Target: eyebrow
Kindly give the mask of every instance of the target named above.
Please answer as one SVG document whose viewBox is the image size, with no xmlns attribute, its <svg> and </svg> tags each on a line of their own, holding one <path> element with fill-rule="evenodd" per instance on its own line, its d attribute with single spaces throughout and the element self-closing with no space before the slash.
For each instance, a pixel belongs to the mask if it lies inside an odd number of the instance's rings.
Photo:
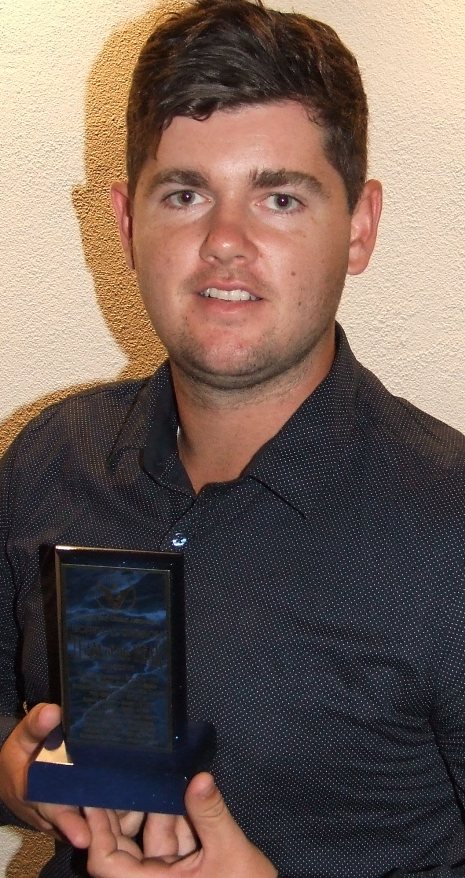
<svg viewBox="0 0 465 878">
<path fill-rule="evenodd" d="M 304 187 L 312 195 L 317 195 L 327 199 L 327 193 L 321 182 L 313 175 L 298 171 L 293 171 L 283 168 L 279 169 L 255 169 L 250 172 L 249 177 L 250 184 L 255 188 L 262 189 L 271 189 L 278 190 L 283 187 L 294 186 Z M 210 189 L 210 184 L 208 178 L 196 169 L 172 167 L 155 173 L 146 186 L 145 194 L 149 196 L 158 188 L 167 185 L 177 185 L 189 189 Z"/>
<path fill-rule="evenodd" d="M 252 185 L 258 188 L 269 189 L 278 189 L 282 187 L 295 186 L 303 186 L 310 194 L 322 197 L 327 198 L 327 193 L 322 184 L 315 176 L 299 171 L 293 171 L 284 168 L 276 170 L 270 169 L 256 170 L 251 173 L 250 177 Z"/>
<path fill-rule="evenodd" d="M 207 178 L 199 172 L 193 169 L 171 168 L 155 173 L 146 186 L 146 195 L 151 195 L 156 189 L 165 185 L 178 185 L 187 189 L 209 188 L 209 184 Z"/>
</svg>

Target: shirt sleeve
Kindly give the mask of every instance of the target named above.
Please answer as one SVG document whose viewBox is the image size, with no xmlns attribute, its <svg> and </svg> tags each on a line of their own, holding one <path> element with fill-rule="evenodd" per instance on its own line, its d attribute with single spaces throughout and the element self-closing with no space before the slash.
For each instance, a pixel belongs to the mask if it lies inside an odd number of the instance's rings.
<svg viewBox="0 0 465 878">
<path fill-rule="evenodd" d="M 22 714 L 22 700 L 20 691 L 19 656 L 21 636 L 15 610 L 18 586 L 8 546 L 13 539 L 12 488 L 16 445 L 13 445 L 0 461 L 0 743 L 2 743 Z"/>
<path fill-rule="evenodd" d="M 430 868 L 423 869 L 419 871 L 401 870 L 397 870 L 388 874 L 385 878 L 465 878 L 465 864 L 460 864 L 456 866 L 441 865 Z"/>
<path fill-rule="evenodd" d="M 454 571 L 452 587 L 449 579 L 448 588 L 444 590 L 442 600 L 437 606 L 438 625 L 435 644 L 436 659 L 434 678 L 434 695 L 430 717 L 430 721 L 440 753 L 443 759 L 462 813 L 462 819 L 465 825 L 465 739 L 465 570 L 458 565 Z M 439 866 L 431 870 L 431 876 L 465 876 L 465 862 L 456 863 L 454 855 L 450 850 Z M 398 873 L 409 878 L 411 873 L 407 871 Z M 444 580 L 449 578 L 445 573 Z"/>
<path fill-rule="evenodd" d="M 15 610 L 16 602 L 16 588 L 15 577 L 9 555 L 8 546 L 11 535 L 12 522 L 11 507 L 11 484 L 14 466 L 16 444 L 9 450 L 0 461 L 0 747 L 23 715 L 19 669 L 20 642 L 21 636 Z M 0 823 L 15 823 L 23 826 L 6 807 L 0 801 Z"/>
<path fill-rule="evenodd" d="M 438 606 L 437 611 L 442 620 L 436 642 L 436 650 L 437 660 L 435 678 L 435 689 L 431 717 L 431 721 L 441 753 L 454 781 L 461 804 L 465 807 L 465 570 L 461 581 L 444 595 L 445 606 Z"/>
</svg>

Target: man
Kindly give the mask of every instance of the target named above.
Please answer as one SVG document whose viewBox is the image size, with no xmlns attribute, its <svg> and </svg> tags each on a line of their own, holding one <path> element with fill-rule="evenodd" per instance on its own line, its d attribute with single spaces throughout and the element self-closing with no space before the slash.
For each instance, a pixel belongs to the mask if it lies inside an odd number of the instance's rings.
<svg viewBox="0 0 465 878">
<path fill-rule="evenodd" d="M 354 358 L 335 317 L 346 275 L 364 271 L 374 247 L 381 206 L 380 183 L 366 180 L 366 101 L 356 61 L 329 27 L 301 16 L 278 13 L 246 0 L 200 0 L 166 21 L 150 38 L 136 66 L 128 109 L 128 183 L 113 186 L 113 201 L 128 265 L 135 269 L 146 308 L 170 358 L 152 379 L 95 390 L 48 410 L 26 430 L 3 461 L 2 482 L 3 709 L 8 737 L 0 755 L 0 788 L 8 813 L 38 828 L 66 836 L 77 849 L 90 847 L 89 870 L 96 876 L 216 876 L 370 878 L 395 874 L 465 875 L 464 793 L 465 761 L 464 438 L 391 395 Z M 21 720 L 20 705 L 49 700 L 39 578 L 39 545 L 59 543 L 184 551 L 186 568 L 189 713 L 193 720 L 211 720 L 219 733 L 214 774 L 194 777 L 185 796 L 190 821 L 149 815 L 141 848 L 128 837 L 138 826 L 137 818 L 25 803 L 24 778 L 30 758 L 60 717 L 57 705 L 36 706 Z M 69 848 L 62 848 L 46 875 L 72 875 Z"/>
</svg>

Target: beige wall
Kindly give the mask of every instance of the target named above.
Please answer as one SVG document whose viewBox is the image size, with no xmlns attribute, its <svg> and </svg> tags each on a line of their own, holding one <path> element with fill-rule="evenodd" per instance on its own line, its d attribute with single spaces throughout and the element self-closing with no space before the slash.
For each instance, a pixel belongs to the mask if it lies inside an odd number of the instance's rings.
<svg viewBox="0 0 465 878">
<path fill-rule="evenodd" d="M 108 183 L 122 170 L 123 114 L 127 78 L 136 50 L 157 15 L 152 4 L 138 0 L 0 0 L 1 27 L 2 209 L 0 356 L 0 448 L 4 447 L 27 417 L 55 395 L 89 383 L 149 371 L 162 353 L 145 322 L 134 285 L 121 260 L 108 203 Z M 461 429 L 465 429 L 464 365 L 465 181 L 465 0 L 332 0 L 330 20 L 359 57 L 372 107 L 372 173 L 383 179 L 386 193 L 385 210 L 377 254 L 367 274 L 348 283 L 341 315 L 357 354 L 395 391 Z M 326 20 L 329 8 L 326 0 L 296 0 L 294 6 Z M 291 9 L 291 0 L 280 0 L 280 8 Z"/>
<path fill-rule="evenodd" d="M 109 182 L 122 169 L 123 111 L 128 73 L 140 42 L 157 16 L 153 4 L 139 0 L 0 0 L 0 57 L 2 152 L 0 363 L 0 447 L 4 447 L 31 413 L 56 396 L 92 382 L 148 372 L 163 353 L 145 322 L 132 281 L 120 256 L 107 199 Z M 341 315 L 357 355 L 393 389 L 440 418 L 465 431 L 465 303 L 465 0 L 294 0 L 280 0 L 278 8 L 303 10 L 334 25 L 359 58 L 372 108 L 371 171 L 385 182 L 385 211 L 376 258 L 366 275 L 348 283 Z M 14 851 L 20 843 L 9 830 L 0 837 L 0 867 L 7 876 L 35 874 Z"/>
</svg>

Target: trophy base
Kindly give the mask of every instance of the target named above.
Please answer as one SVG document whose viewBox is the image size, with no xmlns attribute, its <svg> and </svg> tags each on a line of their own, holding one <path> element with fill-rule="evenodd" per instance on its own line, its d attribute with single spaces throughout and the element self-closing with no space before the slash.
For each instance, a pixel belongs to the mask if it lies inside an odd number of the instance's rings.
<svg viewBox="0 0 465 878">
<path fill-rule="evenodd" d="M 80 748 L 78 753 L 74 753 L 73 762 L 63 742 L 52 750 L 45 745 L 29 768 L 28 777 L 27 797 L 29 801 L 99 807 L 120 810 L 127 810 L 173 814 L 185 814 L 184 793 L 189 780 L 200 771 L 208 770 L 215 751 L 215 730 L 211 724 L 188 724 L 184 741 L 178 742 L 170 752 L 150 752 L 138 750 L 113 750 L 99 746 Z"/>
</svg>

